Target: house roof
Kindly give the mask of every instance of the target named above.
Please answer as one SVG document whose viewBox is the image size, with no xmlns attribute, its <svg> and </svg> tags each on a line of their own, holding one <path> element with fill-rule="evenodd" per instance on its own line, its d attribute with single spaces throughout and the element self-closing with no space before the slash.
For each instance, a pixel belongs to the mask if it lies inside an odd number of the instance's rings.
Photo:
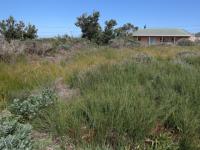
<svg viewBox="0 0 200 150">
<path fill-rule="evenodd" d="M 177 36 L 190 37 L 191 35 L 190 33 L 182 29 L 140 29 L 138 30 L 132 33 L 134 34 L 131 35 L 136 36 Z"/>
</svg>

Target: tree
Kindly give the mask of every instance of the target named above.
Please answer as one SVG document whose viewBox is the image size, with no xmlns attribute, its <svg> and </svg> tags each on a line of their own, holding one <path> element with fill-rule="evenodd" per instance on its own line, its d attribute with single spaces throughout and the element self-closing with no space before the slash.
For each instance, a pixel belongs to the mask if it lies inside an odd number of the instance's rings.
<svg viewBox="0 0 200 150">
<path fill-rule="evenodd" d="M 116 20 L 111 19 L 111 20 L 105 22 L 105 26 L 106 24 L 102 37 L 102 41 L 104 44 L 108 44 L 111 39 L 115 38 L 114 26 L 118 25 L 117 24 Z"/>
<path fill-rule="evenodd" d="M 95 13 L 94 11 L 92 15 L 87 15 L 86 13 L 81 16 L 77 18 L 77 22 L 75 24 L 76 26 L 81 28 L 82 33 L 82 37 L 85 38 L 86 38 L 91 41 L 94 40 L 96 42 L 98 42 L 101 32 L 101 28 L 98 22 L 99 20 L 100 14 L 97 10 Z"/>
<path fill-rule="evenodd" d="M 132 32 L 138 30 L 138 27 L 136 27 L 130 23 L 124 24 L 123 26 L 116 29 L 113 28 L 117 25 L 117 24 L 116 20 L 112 19 L 105 22 L 105 27 L 103 31 L 98 21 L 99 21 L 100 13 L 98 11 L 94 12 L 92 13 L 94 14 L 88 15 L 86 13 L 81 16 L 77 18 L 77 22 L 74 24 L 78 27 L 80 27 L 82 34 L 82 38 L 87 38 L 88 40 L 96 42 L 98 44 L 108 44 L 110 40 L 115 38 L 116 37 L 123 37 L 130 36 Z"/>
<path fill-rule="evenodd" d="M 9 19 L 5 20 L 2 20 L 0 23 L 0 31 L 3 36 L 8 40 L 12 40 L 10 39 L 14 38 L 12 39 L 16 38 L 17 34 L 16 36 L 15 26 L 15 22 L 16 22 L 12 16 L 10 16 Z"/>
<path fill-rule="evenodd" d="M 16 24 L 16 30 L 15 28 L 16 32 L 16 39 L 24 39 L 25 31 L 24 32 L 25 26 L 25 25 L 22 21 L 18 21 L 20 22 Z"/>
<path fill-rule="evenodd" d="M 4 37 L 6 40 L 10 42 L 12 40 L 17 39 L 22 40 L 29 39 L 33 39 L 37 37 L 37 30 L 35 26 L 34 25 L 30 25 L 30 24 L 27 26 L 25 26 L 24 22 L 20 21 L 18 22 L 14 19 L 15 18 L 11 16 L 6 20 L 4 20 L 0 21 L 0 32 Z"/>
<path fill-rule="evenodd" d="M 25 38 L 28 39 L 33 39 L 37 38 L 37 30 L 35 26 L 36 25 L 33 25 L 29 24 L 25 29 Z"/>
<path fill-rule="evenodd" d="M 136 27 L 132 24 L 131 23 L 127 23 L 125 24 L 121 27 L 120 27 L 115 30 L 116 36 L 124 37 L 125 36 L 130 36 L 131 34 L 132 33 L 137 30 L 138 30 L 138 27 Z"/>
</svg>

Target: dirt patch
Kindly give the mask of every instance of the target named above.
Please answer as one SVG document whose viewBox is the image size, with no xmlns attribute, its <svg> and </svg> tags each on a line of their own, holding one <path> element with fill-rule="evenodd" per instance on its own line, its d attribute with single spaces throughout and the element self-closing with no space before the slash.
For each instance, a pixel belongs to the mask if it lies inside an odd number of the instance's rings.
<svg viewBox="0 0 200 150">
<path fill-rule="evenodd" d="M 54 140 L 53 139 L 50 135 L 46 133 L 42 133 L 37 131 L 32 131 L 31 136 L 32 140 L 34 141 L 33 144 L 34 149 L 43 150 L 61 150 L 60 145 L 60 143 L 59 143 Z"/>
<path fill-rule="evenodd" d="M 78 89 L 72 89 L 67 85 L 65 84 L 63 78 L 58 78 L 55 82 L 55 90 L 57 94 L 61 100 L 69 100 L 76 96 L 78 96 L 80 93 Z"/>
<path fill-rule="evenodd" d="M 31 136 L 33 139 L 42 139 L 49 138 L 49 135 L 48 134 L 35 131 L 32 131 Z"/>
</svg>

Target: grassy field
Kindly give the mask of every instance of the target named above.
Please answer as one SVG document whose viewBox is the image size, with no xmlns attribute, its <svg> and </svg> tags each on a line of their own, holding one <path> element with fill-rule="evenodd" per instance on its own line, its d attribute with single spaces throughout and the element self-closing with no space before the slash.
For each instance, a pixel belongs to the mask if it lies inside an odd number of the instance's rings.
<svg viewBox="0 0 200 150">
<path fill-rule="evenodd" d="M 33 60 L 25 58 L 20 59 L 14 63 L 0 63 L 0 110 L 5 109 L 14 98 L 42 87 L 52 85 L 56 79 L 62 77 L 67 85 L 74 89 L 80 89 L 80 95 L 75 96 L 69 101 L 58 101 L 53 105 L 43 110 L 31 123 L 35 130 L 48 133 L 52 136 L 60 139 L 59 145 L 62 149 L 66 149 L 67 146 L 72 145 L 78 149 L 184 149 L 191 150 L 200 148 L 200 98 L 200 47 L 196 46 L 185 47 L 171 46 L 154 46 L 148 47 L 129 49 L 113 49 L 106 47 L 95 49 L 79 51 L 72 57 L 69 60 L 64 57 L 59 61 L 53 62 L 45 58 Z"/>
</svg>

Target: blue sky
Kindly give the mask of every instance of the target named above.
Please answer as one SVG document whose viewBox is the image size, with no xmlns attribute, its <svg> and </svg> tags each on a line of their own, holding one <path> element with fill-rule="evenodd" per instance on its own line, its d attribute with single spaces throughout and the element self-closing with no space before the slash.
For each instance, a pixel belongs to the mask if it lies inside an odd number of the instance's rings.
<svg viewBox="0 0 200 150">
<path fill-rule="evenodd" d="M 74 24 L 76 22 L 76 18 L 85 12 L 91 13 L 95 10 L 100 11 L 101 15 L 100 22 L 103 26 L 105 20 L 112 19 L 116 19 L 118 23 L 118 26 L 122 25 L 125 23 L 130 22 L 142 28 L 146 24 L 150 28 L 165 28 L 163 27 L 172 28 L 183 28 L 191 32 L 196 32 L 200 31 L 200 11 L 199 13 L 200 0 L 0 0 L 0 20 L 5 19 L 10 15 L 14 16 L 18 20 L 22 20 L 27 23 L 31 23 L 36 25 L 39 30 L 38 35 L 41 37 L 46 37 L 59 35 L 67 34 L 76 36 L 81 34 L 80 31 Z"/>
</svg>

